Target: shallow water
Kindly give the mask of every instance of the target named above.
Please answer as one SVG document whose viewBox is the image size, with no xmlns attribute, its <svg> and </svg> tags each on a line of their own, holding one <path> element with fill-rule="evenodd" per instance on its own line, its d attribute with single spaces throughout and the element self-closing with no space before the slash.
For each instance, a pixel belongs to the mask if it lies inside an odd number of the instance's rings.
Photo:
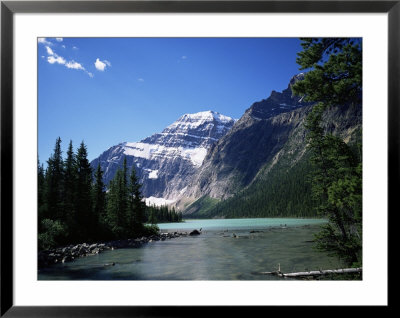
<svg viewBox="0 0 400 318">
<path fill-rule="evenodd" d="M 186 236 L 148 243 L 140 248 L 131 248 L 107 251 L 97 255 L 81 258 L 69 263 L 55 265 L 39 271 L 38 280 L 275 280 L 280 278 L 268 275 L 258 275 L 254 273 L 277 270 L 279 263 L 282 272 L 287 272 L 322 269 L 332 269 L 341 267 L 339 261 L 320 252 L 316 252 L 312 247 L 313 234 L 319 231 L 319 226 L 327 221 L 312 219 L 269 219 L 244 219 L 188 220 L 182 223 L 174 223 L 158 224 L 162 232 L 187 231 L 202 228 L 201 235 L 193 236 Z M 104 266 L 113 262 L 115 266 Z"/>
</svg>

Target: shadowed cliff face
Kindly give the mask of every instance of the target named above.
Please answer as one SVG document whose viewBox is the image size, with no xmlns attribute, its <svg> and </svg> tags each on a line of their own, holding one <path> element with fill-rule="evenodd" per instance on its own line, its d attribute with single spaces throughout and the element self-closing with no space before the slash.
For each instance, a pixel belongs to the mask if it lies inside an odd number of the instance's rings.
<svg viewBox="0 0 400 318">
<path fill-rule="evenodd" d="M 202 166 L 197 173 L 184 195 L 195 199 L 207 195 L 213 198 L 223 199 L 231 196 L 239 189 L 249 184 L 264 164 L 272 159 L 276 153 L 280 151 L 287 141 L 291 131 L 303 121 L 310 103 L 303 102 L 301 98 L 292 94 L 291 86 L 295 81 L 303 79 L 303 75 L 299 74 L 291 79 L 287 88 L 282 92 L 272 92 L 269 98 L 253 104 L 235 124 L 229 132 L 210 148 L 205 158 Z"/>
<path fill-rule="evenodd" d="M 301 98 L 292 96 L 291 87 L 294 81 L 301 79 L 301 76 L 295 76 L 291 81 L 287 89 L 281 93 L 273 92 L 268 99 L 253 104 L 235 124 L 229 132 L 210 148 L 201 166 L 183 195 L 186 198 L 177 203 L 188 207 L 185 213 L 196 213 L 202 204 L 189 206 L 189 204 L 201 198 L 213 198 L 219 200 L 228 198 L 248 186 L 261 175 L 265 178 L 272 167 L 281 160 L 293 165 L 300 160 L 306 151 L 306 130 L 303 124 L 312 107 L 312 103 L 304 103 Z M 362 108 L 360 104 L 355 106 L 346 106 L 330 108 L 324 113 L 325 130 L 330 133 L 338 135 L 347 142 L 352 142 L 362 126 Z M 279 106 L 283 104 L 287 106 Z"/>
<path fill-rule="evenodd" d="M 234 127 L 229 134 L 224 137 L 217 143 L 211 147 L 203 163 L 191 185 L 185 193 L 187 196 L 197 198 L 203 195 L 207 195 L 214 198 L 223 199 L 231 196 L 238 190 L 249 184 L 254 178 L 260 169 L 276 155 L 283 147 L 288 140 L 291 133 L 304 119 L 310 107 L 306 107 L 289 112 L 282 113 L 274 117 L 262 120 L 256 119 L 246 113 Z"/>
</svg>

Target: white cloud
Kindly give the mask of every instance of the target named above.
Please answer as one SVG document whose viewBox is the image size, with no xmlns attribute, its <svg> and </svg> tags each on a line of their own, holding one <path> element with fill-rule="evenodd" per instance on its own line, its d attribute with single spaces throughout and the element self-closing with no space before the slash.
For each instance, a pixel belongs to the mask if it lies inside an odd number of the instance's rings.
<svg viewBox="0 0 400 318">
<path fill-rule="evenodd" d="M 83 66 L 79 63 L 72 60 L 68 62 L 64 65 L 68 68 L 72 69 L 85 70 Z"/>
<path fill-rule="evenodd" d="M 76 50 L 78 50 L 78 47 L 74 46 L 72 48 Z"/>
<path fill-rule="evenodd" d="M 98 58 L 97 58 L 94 64 L 97 70 L 102 71 L 104 71 L 108 65 L 109 68 L 111 65 L 111 63 L 110 62 L 106 60 L 102 61 Z"/>
<path fill-rule="evenodd" d="M 54 44 L 50 42 L 51 41 L 46 40 L 46 38 L 38 38 L 38 43 L 50 46 Z"/>
<path fill-rule="evenodd" d="M 182 60 L 187 59 L 187 56 L 182 56 L 181 58 Z"/>
<path fill-rule="evenodd" d="M 55 38 L 57 42 L 62 42 L 63 40 L 63 38 Z"/>
<path fill-rule="evenodd" d="M 89 77 L 93 78 L 93 74 L 85 69 L 82 64 L 77 62 L 73 60 L 67 62 L 62 56 L 60 56 L 53 51 L 50 47 L 46 46 L 47 53 L 48 55 L 47 59 L 48 63 L 53 64 L 57 63 L 58 64 L 64 65 L 66 68 L 70 69 L 83 70 Z"/>
<path fill-rule="evenodd" d="M 57 63 L 58 64 L 63 64 L 63 66 L 66 62 L 66 61 L 63 57 L 59 56 L 48 46 L 46 46 L 47 54 L 49 55 L 47 59 L 47 61 L 51 64 Z"/>
<path fill-rule="evenodd" d="M 65 45 L 61 45 L 63 46 L 61 47 L 65 49 L 67 47 Z"/>
<path fill-rule="evenodd" d="M 52 49 L 48 46 L 46 46 L 47 54 L 50 55 L 54 55 L 54 53 Z"/>
<path fill-rule="evenodd" d="M 49 55 L 47 59 L 48 63 L 53 64 L 55 63 L 65 65 L 66 61 L 63 57 L 51 55 L 50 57 Z"/>
<path fill-rule="evenodd" d="M 136 79 L 140 82 L 144 82 L 144 80 L 145 79 L 141 78 Z"/>
</svg>

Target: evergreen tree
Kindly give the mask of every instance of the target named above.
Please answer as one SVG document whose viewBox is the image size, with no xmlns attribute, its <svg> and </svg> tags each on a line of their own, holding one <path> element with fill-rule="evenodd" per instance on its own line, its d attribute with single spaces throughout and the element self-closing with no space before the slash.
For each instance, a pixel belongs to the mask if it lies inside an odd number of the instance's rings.
<svg viewBox="0 0 400 318">
<path fill-rule="evenodd" d="M 117 218 L 117 189 L 115 179 L 117 175 L 118 171 L 117 171 L 112 180 L 110 180 L 108 187 L 106 206 L 106 223 L 108 227 L 109 231 L 112 235 L 113 239 L 115 236 L 114 234 L 117 230 L 118 225 Z"/>
<path fill-rule="evenodd" d="M 127 209 L 126 211 L 127 203 L 126 188 L 124 188 L 125 183 L 123 170 L 117 169 L 113 179 L 109 182 L 109 190 L 107 196 L 107 222 L 110 230 L 114 238 L 127 238 L 126 228 L 127 220 Z"/>
<path fill-rule="evenodd" d="M 96 227 L 96 238 L 101 238 L 109 235 L 106 231 L 107 226 L 106 225 L 106 197 L 105 186 L 103 182 L 103 172 L 101 168 L 99 163 L 94 176 L 95 182 L 93 188 L 93 213 L 97 223 L 92 226 Z"/>
<path fill-rule="evenodd" d="M 345 143 L 339 138 L 330 134 L 323 134 L 321 130 L 320 121 L 314 118 L 321 116 L 314 113 L 320 113 L 321 111 L 317 104 L 307 121 L 309 146 L 312 151 L 311 161 L 316 169 L 313 172 L 313 182 L 312 186 L 314 198 L 320 203 L 317 208 L 320 215 L 329 217 L 330 222 L 317 237 L 318 248 L 336 254 L 350 265 L 359 261 L 361 257 L 361 172 L 361 162 L 358 162 L 357 157 Z"/>
<path fill-rule="evenodd" d="M 75 201 L 76 221 L 79 226 L 79 231 L 76 235 L 76 240 L 93 240 L 95 234 L 93 224 L 96 224 L 96 219 L 92 211 L 91 191 L 92 183 L 92 170 L 89 162 L 87 158 L 87 150 L 84 142 L 82 142 L 77 152 L 76 159 L 77 172 L 76 187 L 76 197 Z"/>
<path fill-rule="evenodd" d="M 44 168 L 42 163 L 41 165 L 38 159 L 38 178 L 37 182 L 38 190 L 38 223 L 40 227 L 41 220 L 45 219 L 47 206 L 45 194 L 46 194 L 46 188 L 45 190 L 46 180 Z"/>
<path fill-rule="evenodd" d="M 152 208 L 151 208 L 149 213 L 148 222 L 153 225 L 156 224 L 157 224 L 157 220 L 155 212 L 156 211 Z"/>
<path fill-rule="evenodd" d="M 43 166 L 39 166 L 38 173 L 38 227 L 38 249 L 45 249 L 66 243 L 68 239 L 68 230 L 65 223 L 64 210 L 64 202 L 63 198 L 64 190 L 64 176 L 62 155 L 61 146 L 61 140 L 58 136 L 54 149 L 54 153 L 50 157 L 47 162 L 48 166 L 44 175 Z"/>
<path fill-rule="evenodd" d="M 64 163 L 64 196 L 65 220 L 68 227 L 70 231 L 71 238 L 73 238 L 76 234 L 78 232 L 76 220 L 76 208 L 75 203 L 77 191 L 76 187 L 77 179 L 77 165 L 75 155 L 73 149 L 72 141 L 70 141 L 67 153 L 67 157 Z"/>
<path fill-rule="evenodd" d="M 182 222 L 182 213 L 180 212 L 176 212 L 175 208 L 173 207 L 172 206 L 171 211 L 166 205 L 160 206 L 158 207 L 153 204 L 152 206 L 145 206 L 145 215 L 144 219 L 149 223 L 154 224 L 162 222 Z"/>
<path fill-rule="evenodd" d="M 131 221 L 130 225 L 134 235 L 140 235 L 143 230 L 143 225 L 145 214 L 145 210 L 146 208 L 144 200 L 143 202 L 143 197 L 141 193 L 141 185 L 138 180 L 134 166 L 132 166 L 129 182 L 129 212 Z"/>
<path fill-rule="evenodd" d="M 119 201 L 121 214 L 121 225 L 122 223 L 124 229 L 125 235 L 128 235 L 129 221 L 129 215 L 128 207 L 129 209 L 128 178 L 128 173 L 126 156 L 124 156 L 122 171 L 122 175 L 120 179 L 119 180 L 120 184 L 119 191 Z"/>
<path fill-rule="evenodd" d="M 343 105 L 349 103 L 357 103 L 361 102 L 362 79 L 362 58 L 361 43 L 358 39 L 344 38 L 303 38 L 301 44 L 303 51 L 299 52 L 297 60 L 301 70 L 312 69 L 305 74 L 304 80 L 296 82 L 292 89 L 297 95 L 304 96 L 305 101 L 318 102 L 322 102 L 325 107 L 332 106 Z"/>
<path fill-rule="evenodd" d="M 46 179 L 46 192 L 45 197 L 47 204 L 46 215 L 45 213 L 44 218 L 63 221 L 64 211 L 63 202 L 64 204 L 63 192 L 64 194 L 64 170 L 62 157 L 61 144 L 61 139 L 62 138 L 58 137 L 55 145 L 53 153 L 47 162 Z"/>
<path fill-rule="evenodd" d="M 325 132 L 323 125 L 323 114 L 327 107 L 348 105 L 353 106 L 361 102 L 362 76 L 362 61 L 361 46 L 358 40 L 334 38 L 324 39 L 308 39 L 302 41 L 303 51 L 299 53 L 297 61 L 302 69 L 313 68 L 305 76 L 303 81 L 298 81 L 292 88 L 295 94 L 304 96 L 305 100 L 317 102 L 307 119 L 306 123 L 308 144 L 311 151 L 311 161 L 315 169 L 313 175 L 313 194 L 318 203 L 318 210 L 321 215 L 328 217 L 330 221 L 316 237 L 317 241 L 317 248 L 337 255 L 350 265 L 361 265 L 362 237 L 361 183 L 362 173 L 361 158 L 352 152 L 351 148 L 338 137 Z"/>
</svg>

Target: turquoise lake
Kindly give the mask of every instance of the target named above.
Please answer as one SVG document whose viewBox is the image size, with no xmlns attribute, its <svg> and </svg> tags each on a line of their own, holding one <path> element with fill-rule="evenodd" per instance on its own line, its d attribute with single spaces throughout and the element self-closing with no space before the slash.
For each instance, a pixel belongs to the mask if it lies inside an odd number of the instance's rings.
<svg viewBox="0 0 400 318">
<path fill-rule="evenodd" d="M 327 221 L 320 219 L 306 219 L 284 218 L 244 218 L 242 219 L 203 219 L 185 220 L 185 222 L 179 223 L 164 223 L 158 224 L 160 230 L 169 230 L 167 231 L 175 230 L 179 231 L 197 229 L 209 230 L 242 229 L 246 230 L 249 229 L 258 229 L 282 226 L 296 226 L 318 224 L 322 224 Z"/>
<path fill-rule="evenodd" d="M 261 275 L 256 273 L 277 270 L 279 264 L 282 272 L 340 268 L 342 264 L 337 260 L 313 249 L 313 243 L 314 235 L 326 221 L 321 219 L 267 218 L 253 218 L 251 219 L 220 219 L 190 220 L 180 223 L 169 223 L 159 224 L 160 232 L 182 232 L 201 229 L 201 235 L 193 236 L 183 236 L 162 241 L 150 242 L 139 248 L 131 248 L 111 250 L 96 255 L 80 258 L 72 262 L 56 265 L 38 271 L 38 280 L 272 280 L 283 279 L 275 276 Z M 103 266 L 114 262 L 116 266 Z"/>
</svg>

